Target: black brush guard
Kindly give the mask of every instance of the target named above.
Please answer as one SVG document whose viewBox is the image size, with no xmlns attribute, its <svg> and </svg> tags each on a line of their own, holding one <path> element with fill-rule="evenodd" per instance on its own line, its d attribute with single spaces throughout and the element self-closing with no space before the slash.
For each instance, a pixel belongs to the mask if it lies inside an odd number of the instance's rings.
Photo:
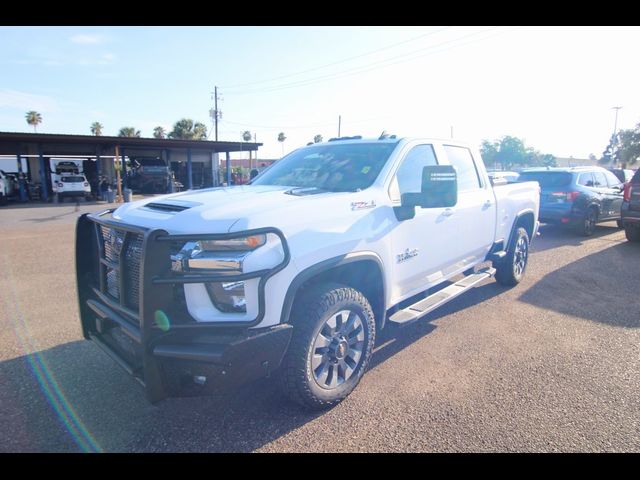
<svg viewBox="0 0 640 480">
<path fill-rule="evenodd" d="M 149 230 L 111 219 L 112 209 L 96 214 L 84 214 L 78 219 L 76 227 L 76 271 L 81 323 L 84 337 L 93 341 L 144 386 L 148 399 L 153 403 L 170 396 L 201 394 L 216 390 L 220 386 L 234 385 L 267 375 L 279 367 L 291 337 L 292 325 L 282 324 L 260 329 L 250 328 L 260 323 L 265 316 L 265 284 L 268 279 L 286 267 L 290 260 L 290 252 L 282 232 L 274 228 L 262 228 L 227 234 L 170 235 L 164 230 Z M 173 243 L 200 240 L 222 240 L 268 233 L 278 235 L 284 254 L 283 261 L 273 268 L 235 275 L 194 274 L 173 271 L 171 267 L 171 247 Z M 243 281 L 259 277 L 258 292 L 259 309 L 257 317 L 251 321 L 215 323 L 197 323 L 176 299 L 176 291 L 188 283 Z"/>
</svg>

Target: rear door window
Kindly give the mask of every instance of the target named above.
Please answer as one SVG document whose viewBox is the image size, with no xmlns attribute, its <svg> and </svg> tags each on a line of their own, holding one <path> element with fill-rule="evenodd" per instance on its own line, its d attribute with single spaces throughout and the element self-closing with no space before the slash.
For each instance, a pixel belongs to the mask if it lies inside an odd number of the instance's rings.
<svg viewBox="0 0 640 480">
<path fill-rule="evenodd" d="M 591 173 L 587 173 L 583 173 L 579 175 L 577 182 L 578 185 L 589 187 L 593 187 L 594 183 L 593 178 Z"/>
<path fill-rule="evenodd" d="M 443 145 L 451 164 L 456 168 L 458 191 L 461 192 L 480 189 L 482 185 L 470 150 L 467 148 L 457 146 Z"/>
<path fill-rule="evenodd" d="M 593 171 L 594 182 L 594 186 L 597 188 L 604 188 L 608 187 L 607 179 L 604 173 L 600 171 L 595 171 L 594 173 Z"/>
</svg>

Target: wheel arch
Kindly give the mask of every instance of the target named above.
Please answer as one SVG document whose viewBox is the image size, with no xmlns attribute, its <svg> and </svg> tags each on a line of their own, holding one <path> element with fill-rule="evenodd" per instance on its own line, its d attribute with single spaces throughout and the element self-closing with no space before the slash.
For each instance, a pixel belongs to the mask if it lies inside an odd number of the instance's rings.
<svg viewBox="0 0 640 480">
<path fill-rule="evenodd" d="M 289 323 L 291 312 L 295 301 L 308 287 L 321 283 L 336 282 L 360 291 L 365 295 L 372 307 L 378 328 L 383 329 L 386 315 L 386 289 L 383 264 L 379 256 L 372 252 L 355 252 L 328 259 L 307 268 L 298 274 L 291 283 L 286 293 L 281 314 L 281 323 Z"/>
<path fill-rule="evenodd" d="M 525 228 L 531 242 L 535 226 L 535 215 L 533 210 L 526 210 L 519 213 L 516 217 L 513 222 L 508 240 L 505 245 L 505 249 L 508 249 L 515 234 L 518 228 L 521 227 Z"/>
</svg>

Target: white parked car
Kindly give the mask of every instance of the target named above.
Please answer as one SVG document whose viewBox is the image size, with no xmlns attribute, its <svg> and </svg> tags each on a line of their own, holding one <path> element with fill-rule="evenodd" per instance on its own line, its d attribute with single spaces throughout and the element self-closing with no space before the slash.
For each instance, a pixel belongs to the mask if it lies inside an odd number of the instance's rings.
<svg viewBox="0 0 640 480">
<path fill-rule="evenodd" d="M 358 137 L 310 145 L 290 153 L 247 185 L 185 192 L 125 204 L 117 209 L 79 217 L 76 233 L 77 284 L 83 333 L 144 384 L 149 399 L 155 402 L 167 396 L 208 392 L 209 387 L 273 375 L 292 399 L 310 408 L 326 408 L 343 400 L 356 386 L 367 369 L 379 329 L 411 323 L 490 277 L 511 287 L 523 280 L 529 256 L 529 244 L 538 229 L 539 190 L 535 181 L 492 187 L 478 150 L 458 141 L 417 138 L 362 139 Z"/>
<path fill-rule="evenodd" d="M 52 175 L 53 179 L 52 190 L 57 196 L 57 202 L 64 202 L 64 199 L 69 197 L 76 198 L 81 197 L 87 199 L 90 197 L 91 193 L 90 185 L 84 174 L 63 173 L 59 175 L 56 174 Z"/>
</svg>

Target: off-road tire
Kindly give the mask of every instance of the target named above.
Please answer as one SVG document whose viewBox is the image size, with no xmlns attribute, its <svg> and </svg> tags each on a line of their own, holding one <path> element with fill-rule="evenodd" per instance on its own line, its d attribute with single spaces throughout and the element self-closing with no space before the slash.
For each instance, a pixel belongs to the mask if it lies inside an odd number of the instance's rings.
<svg viewBox="0 0 640 480">
<path fill-rule="evenodd" d="M 298 404 L 313 410 L 327 409 L 339 403 L 355 389 L 367 368 L 374 347 L 376 327 L 373 311 L 367 298 L 358 290 L 335 283 L 331 283 L 308 288 L 294 304 L 291 316 L 293 327 L 292 338 L 279 373 L 280 384 L 286 395 Z M 338 315 L 346 331 L 349 322 L 338 313 L 348 311 L 350 320 L 352 311 L 358 318 L 352 322 L 361 325 L 364 339 L 358 343 L 361 352 L 356 364 L 348 377 L 343 368 L 345 380 L 334 388 L 323 388 L 316 377 L 317 371 L 312 368 L 314 355 L 317 362 L 317 342 L 329 321 L 335 321 L 334 316 Z M 338 365 L 328 367 L 329 371 L 339 377 Z M 347 357 L 343 359 L 354 362 L 352 357 Z M 361 336 L 354 331 L 352 337 Z"/>
</svg>

